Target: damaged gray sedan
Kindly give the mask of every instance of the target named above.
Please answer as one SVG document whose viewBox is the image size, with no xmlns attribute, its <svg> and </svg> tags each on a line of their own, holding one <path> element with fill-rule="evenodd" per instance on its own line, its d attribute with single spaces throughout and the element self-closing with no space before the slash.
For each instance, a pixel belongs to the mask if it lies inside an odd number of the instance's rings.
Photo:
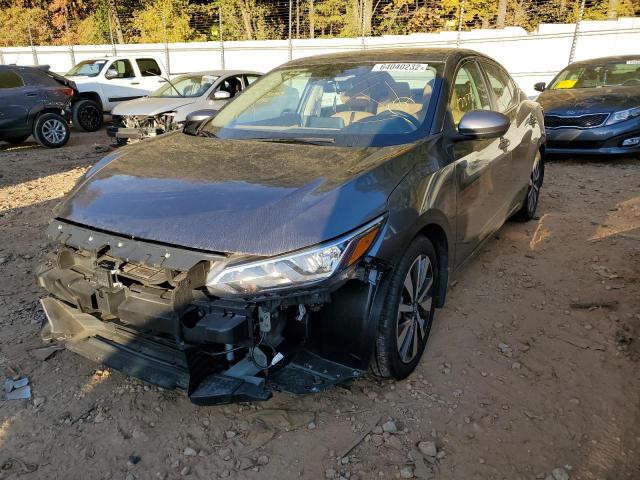
<svg viewBox="0 0 640 480">
<path fill-rule="evenodd" d="M 107 128 L 107 134 L 115 139 L 117 144 L 122 144 L 156 136 L 176 130 L 182 129 L 189 114 L 199 110 L 217 111 L 261 76 L 259 72 L 215 70 L 182 75 L 172 79 L 163 79 L 166 83 L 148 96 L 120 103 L 112 109 L 112 126 Z"/>
<path fill-rule="evenodd" d="M 540 105 L 528 100 L 504 70 L 491 58 L 461 49 L 381 50 L 314 57 L 292 61 L 264 76 L 211 119 L 194 128 L 117 150 L 95 165 L 56 210 L 48 232 L 60 247 L 37 272 L 39 284 L 51 294 L 41 301 L 48 320 L 42 331 L 46 340 L 63 342 L 70 350 L 163 387 L 187 389 L 191 400 L 200 405 L 268 399 L 274 389 L 306 394 L 357 378 L 369 369 L 381 377 L 405 378 L 415 369 L 425 349 L 436 309 L 443 306 L 448 283 L 487 239 L 512 215 L 525 220 L 534 217 L 543 180 L 544 126 Z"/>
</svg>

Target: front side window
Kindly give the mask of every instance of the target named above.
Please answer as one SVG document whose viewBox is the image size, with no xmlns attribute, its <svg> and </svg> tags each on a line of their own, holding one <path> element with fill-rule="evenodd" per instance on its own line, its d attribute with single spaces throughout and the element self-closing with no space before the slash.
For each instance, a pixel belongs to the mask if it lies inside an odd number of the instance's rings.
<svg viewBox="0 0 640 480">
<path fill-rule="evenodd" d="M 114 70 L 117 74 L 116 78 L 120 79 L 127 78 L 131 78 L 135 77 L 135 75 L 130 61 L 123 59 L 121 60 L 117 60 L 113 62 L 109 68 L 109 70 Z"/>
<path fill-rule="evenodd" d="M 66 76 L 85 76 L 94 77 L 98 75 L 104 66 L 107 62 L 107 60 L 86 60 L 88 61 L 83 61 L 75 65 L 72 69 L 67 72 Z"/>
<path fill-rule="evenodd" d="M 260 77 L 257 75 L 246 75 L 245 77 L 247 86 L 250 85 L 258 79 Z"/>
<path fill-rule="evenodd" d="M 216 89 L 216 91 L 224 91 L 229 93 L 231 97 L 235 97 L 234 96 L 242 91 L 243 87 L 240 78 L 241 77 L 234 76 L 228 77 L 221 82 Z"/>
<path fill-rule="evenodd" d="M 563 70 L 553 82 L 549 88 L 554 90 L 563 89 L 595 88 L 611 86 L 636 86 L 640 85 L 640 59 L 635 59 L 605 63 L 598 65 L 587 64 L 570 66 Z"/>
<path fill-rule="evenodd" d="M 178 97 L 198 97 L 203 95 L 213 84 L 217 78 L 216 76 L 206 75 L 184 75 L 168 82 L 151 94 L 150 97 L 163 97 L 167 98 Z"/>
<path fill-rule="evenodd" d="M 373 146 L 392 145 L 412 142 L 424 135 L 430 125 L 435 108 L 434 89 L 439 88 L 443 63 L 385 63 L 363 62 L 358 63 L 330 64 L 283 68 L 269 73 L 245 93 L 226 106 L 204 127 L 205 131 L 222 138 L 277 140 L 312 140 L 318 143 L 331 143 L 348 146 Z"/>
<path fill-rule="evenodd" d="M 0 89 L 5 89 L 18 88 L 24 86 L 24 83 L 21 77 L 15 72 L 11 70 L 4 70 L 0 72 Z"/>
<path fill-rule="evenodd" d="M 457 127 L 464 114 L 474 110 L 490 110 L 491 106 L 488 91 L 478 66 L 475 62 L 467 62 L 457 72 L 455 78 L 449 104 L 454 125 Z"/>
<path fill-rule="evenodd" d="M 136 62 L 142 77 L 154 76 L 158 76 L 162 75 L 160 68 L 156 60 L 150 58 L 148 59 L 137 59 Z"/>
<path fill-rule="evenodd" d="M 512 108 L 516 104 L 515 91 L 513 83 L 508 74 L 494 64 L 484 63 L 483 61 L 483 66 L 487 75 L 491 89 L 493 91 L 497 106 L 497 112 L 504 113 Z"/>
</svg>

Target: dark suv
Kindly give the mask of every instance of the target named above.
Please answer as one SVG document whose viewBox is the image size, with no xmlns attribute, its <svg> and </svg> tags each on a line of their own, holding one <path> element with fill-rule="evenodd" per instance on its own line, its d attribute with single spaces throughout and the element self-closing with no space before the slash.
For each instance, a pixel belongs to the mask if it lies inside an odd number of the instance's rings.
<svg viewBox="0 0 640 480">
<path fill-rule="evenodd" d="M 0 65 L 0 139 L 14 144 L 22 143 L 32 134 L 41 145 L 50 148 L 62 147 L 67 143 L 70 133 L 68 114 L 72 98 L 76 90 L 74 83 L 50 71 L 45 67 L 30 67 L 10 65 Z"/>
</svg>

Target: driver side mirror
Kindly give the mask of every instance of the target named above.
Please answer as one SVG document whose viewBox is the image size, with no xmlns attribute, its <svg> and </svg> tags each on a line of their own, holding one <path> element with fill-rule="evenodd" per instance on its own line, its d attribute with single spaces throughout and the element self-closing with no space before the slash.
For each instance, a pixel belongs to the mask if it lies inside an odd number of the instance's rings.
<svg viewBox="0 0 640 480">
<path fill-rule="evenodd" d="M 191 135 L 195 135 L 199 127 L 205 122 L 211 119 L 217 114 L 217 110 L 204 109 L 202 110 L 195 111 L 187 115 L 185 124 L 183 130 L 184 133 Z"/>
<path fill-rule="evenodd" d="M 109 80 L 113 79 L 118 77 L 118 73 L 116 69 L 110 68 L 106 71 L 105 76 L 105 78 Z"/>
<path fill-rule="evenodd" d="M 535 84 L 534 85 L 534 90 L 539 91 L 537 92 L 542 92 L 545 90 L 546 86 L 546 82 L 539 82 Z"/>
<path fill-rule="evenodd" d="M 230 93 L 226 91 L 221 90 L 214 92 L 214 99 L 218 100 L 223 99 L 227 99 L 231 97 Z"/>
<path fill-rule="evenodd" d="M 508 131 L 510 124 L 509 118 L 503 114 L 498 112 L 486 110 L 474 110 L 465 114 L 460 121 L 458 126 L 459 140 L 482 139 L 489 139 L 501 137 Z"/>
</svg>

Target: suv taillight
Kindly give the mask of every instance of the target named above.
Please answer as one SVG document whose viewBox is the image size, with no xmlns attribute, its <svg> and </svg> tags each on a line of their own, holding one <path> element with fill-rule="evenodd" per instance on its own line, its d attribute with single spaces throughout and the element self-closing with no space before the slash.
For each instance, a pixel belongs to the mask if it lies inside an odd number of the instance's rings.
<svg viewBox="0 0 640 480">
<path fill-rule="evenodd" d="M 58 90 L 65 95 L 70 97 L 73 96 L 74 92 L 72 88 L 68 88 L 62 88 Z"/>
</svg>

